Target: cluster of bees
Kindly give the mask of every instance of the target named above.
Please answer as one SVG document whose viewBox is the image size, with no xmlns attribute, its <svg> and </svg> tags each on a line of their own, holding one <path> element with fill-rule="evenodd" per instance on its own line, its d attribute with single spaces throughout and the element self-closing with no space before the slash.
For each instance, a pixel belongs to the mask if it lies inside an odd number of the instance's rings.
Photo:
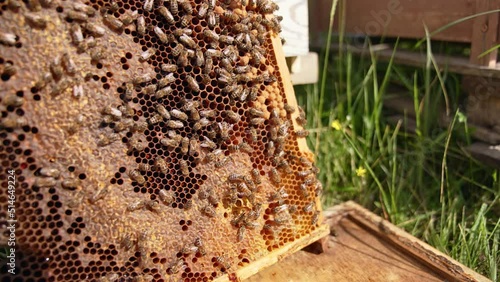
<svg viewBox="0 0 500 282">
<path fill-rule="evenodd" d="M 92 66 L 101 65 L 107 59 L 106 52 L 97 39 L 111 33 L 136 38 L 144 47 L 135 53 L 138 63 L 152 65 L 154 71 L 136 72 L 118 87 L 119 103 L 102 106 L 96 121 L 95 148 L 125 144 L 127 156 L 135 158 L 137 165 L 127 169 L 126 174 L 136 191 L 148 191 L 148 196 L 125 203 L 124 212 L 128 214 L 147 212 L 159 216 L 165 209 L 178 207 L 191 213 L 199 213 L 205 220 L 220 219 L 223 211 L 230 211 L 228 220 L 238 243 L 244 243 L 249 234 L 273 234 L 273 248 L 278 248 L 279 234 L 300 220 L 307 219 L 302 225 L 317 226 L 319 217 L 315 201 L 322 192 L 322 185 L 316 178 L 318 170 L 308 158 L 291 149 L 296 139 L 308 136 L 308 130 L 294 130 L 294 124 L 304 127 L 307 123 L 304 111 L 287 103 L 284 97 L 278 104 L 272 104 L 264 93 L 275 89 L 276 96 L 283 96 L 278 73 L 273 67 L 270 36 L 279 34 L 281 17 L 272 15 L 279 7 L 269 0 L 211 0 L 205 1 L 175 0 L 126 1 L 129 9 L 120 1 L 91 1 L 91 5 L 78 2 L 66 3 L 61 17 L 67 21 L 70 41 L 77 53 L 89 55 Z M 76 100 L 85 95 L 85 82 L 90 80 L 94 74 L 81 75 L 69 51 L 55 56 L 34 84 L 32 92 L 46 91 L 52 99 L 68 91 Z M 200 167 L 224 171 L 231 167 L 236 155 L 256 156 L 262 160 L 261 164 L 248 167 L 246 171 L 230 172 L 221 187 L 204 187 L 200 184 L 194 184 L 197 197 L 186 198 L 187 188 L 162 186 L 148 190 L 157 179 L 173 175 L 185 182 L 199 177 Z M 35 172 L 34 188 L 60 187 L 75 193 L 66 206 L 73 209 L 85 202 L 97 206 L 110 195 L 110 186 L 102 186 L 88 195 L 81 189 L 82 181 L 75 177 L 63 177 L 58 168 L 44 167 Z M 191 258 L 212 257 L 211 262 L 224 273 L 236 264 L 227 254 L 207 249 L 201 237 L 178 248 L 176 255 L 166 263 L 166 274 L 173 276 L 189 269 Z M 140 269 L 152 267 L 149 245 L 150 231 L 125 233 L 119 240 L 119 249 L 135 254 Z M 49 20 L 41 14 L 42 8 L 56 8 L 59 1 L 46 0 L 9 1 L 8 8 L 18 12 L 24 4 L 29 9 L 23 15 L 28 25 L 39 30 L 47 28 Z M 26 117 L 8 117 L 1 119 L 1 127 L 16 129 L 27 125 Z M 0 31 L 0 45 L 15 46 L 20 43 L 20 38 L 12 33 Z M 22 107 L 26 99 L 13 95 L 2 97 L 4 107 Z M 119 281 L 124 273 L 106 272 L 98 281 Z M 2 70 L 2 78 L 16 75 L 14 64 L 5 63 Z M 154 275 L 134 273 L 134 281 L 155 281 Z M 71 135 L 78 131 L 82 119 L 81 114 L 69 131 Z M 209 101 L 206 96 L 217 97 Z"/>
</svg>

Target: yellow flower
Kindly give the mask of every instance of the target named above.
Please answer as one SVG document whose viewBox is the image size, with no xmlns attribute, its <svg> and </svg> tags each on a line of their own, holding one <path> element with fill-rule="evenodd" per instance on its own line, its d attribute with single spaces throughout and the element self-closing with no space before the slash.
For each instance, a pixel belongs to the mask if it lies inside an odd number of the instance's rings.
<svg viewBox="0 0 500 282">
<path fill-rule="evenodd" d="M 331 123 L 331 127 L 335 129 L 336 130 L 340 130 L 342 129 L 342 125 L 339 120 L 335 120 Z"/>
<path fill-rule="evenodd" d="M 356 171 L 356 175 L 359 177 L 364 178 L 365 176 L 367 171 L 366 170 L 366 169 L 361 166 L 357 168 Z"/>
</svg>

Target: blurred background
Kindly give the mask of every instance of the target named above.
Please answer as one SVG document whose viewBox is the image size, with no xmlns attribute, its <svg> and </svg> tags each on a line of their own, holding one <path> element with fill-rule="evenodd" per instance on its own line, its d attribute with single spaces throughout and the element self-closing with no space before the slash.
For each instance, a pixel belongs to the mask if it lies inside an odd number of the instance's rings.
<svg viewBox="0 0 500 282">
<path fill-rule="evenodd" d="M 279 14 L 284 17 L 282 23 L 285 53 L 299 104 L 306 110 L 309 130 L 308 145 L 316 155 L 325 190 L 322 199 L 325 208 L 350 200 L 354 200 L 419 238 L 494 281 L 499 280 L 500 250 L 500 179 L 500 71 L 498 64 L 500 0 L 457 0 L 452 2 L 443 0 L 310 0 L 281 0 Z"/>
</svg>

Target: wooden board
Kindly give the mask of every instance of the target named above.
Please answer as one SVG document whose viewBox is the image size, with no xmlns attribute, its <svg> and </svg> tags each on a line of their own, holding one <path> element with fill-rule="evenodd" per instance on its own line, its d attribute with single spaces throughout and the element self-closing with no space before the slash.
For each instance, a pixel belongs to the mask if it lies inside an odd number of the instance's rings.
<svg viewBox="0 0 500 282">
<path fill-rule="evenodd" d="M 268 281 L 347 281 L 378 281 L 382 282 L 391 281 L 402 281 L 406 282 L 417 281 L 491 281 L 447 256 L 356 204 L 352 202 L 348 202 L 324 211 L 332 232 L 328 240 L 328 247 L 325 253 L 318 254 L 302 251 L 286 258 L 277 264 L 251 277 L 245 281 L 249 282 Z"/>
<path fill-rule="evenodd" d="M 500 78 L 500 68 L 491 68 L 473 64 L 469 62 L 469 59 L 464 57 L 453 57 L 444 55 L 434 54 L 434 58 L 441 70 L 473 76 L 482 76 L 490 78 Z M 389 61 L 393 54 L 393 46 L 388 44 L 379 44 L 371 46 L 371 51 L 359 46 L 347 45 L 342 47 L 343 49 L 357 55 L 369 57 L 372 53 L 376 55 L 377 59 L 384 61 Z M 394 63 L 412 66 L 420 68 L 425 67 L 425 63 L 427 59 L 425 53 L 420 53 L 403 50 L 398 50 L 394 55 Z M 339 46 L 336 44 L 331 47 L 335 50 L 339 50 Z"/>
<path fill-rule="evenodd" d="M 467 147 L 467 151 L 474 157 L 484 163 L 494 167 L 500 169 L 500 146 L 495 146 L 480 142 L 477 142 Z"/>
<path fill-rule="evenodd" d="M 464 0 L 455 0 L 451 2 L 447 0 L 426 0 L 412 1 L 390 0 L 341 0 L 345 10 L 345 32 L 363 35 L 414 38 L 425 38 L 424 23 L 431 32 L 451 22 L 476 13 L 476 1 Z M 318 43 L 319 35 L 328 31 L 329 16 L 332 0 L 316 0 L 311 3 L 310 7 L 312 16 L 310 22 L 314 44 Z M 468 21 L 450 28 L 443 32 L 433 36 L 433 40 L 441 40 L 457 42 L 471 42 L 473 31 L 473 21 Z M 340 14 L 340 8 L 336 18 Z"/>
<path fill-rule="evenodd" d="M 288 57 L 294 56 L 307 55 L 309 51 L 309 36 L 308 13 L 307 0 L 274 0 L 279 5 L 280 9 L 275 14 L 283 16 L 283 20 L 281 23 L 282 31 L 281 35 L 286 41 L 283 47 L 285 55 Z"/>
</svg>

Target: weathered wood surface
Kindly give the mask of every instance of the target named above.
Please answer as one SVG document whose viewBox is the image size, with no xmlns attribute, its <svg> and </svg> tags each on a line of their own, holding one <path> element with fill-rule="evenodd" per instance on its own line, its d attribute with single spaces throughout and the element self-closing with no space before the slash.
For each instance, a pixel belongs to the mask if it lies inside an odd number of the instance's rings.
<svg viewBox="0 0 500 282">
<path fill-rule="evenodd" d="M 370 212 L 351 201 L 324 211 L 331 228 L 331 235 L 328 241 L 328 248 L 324 254 L 316 254 L 302 251 L 286 258 L 275 265 L 262 271 L 246 280 L 247 282 L 268 281 L 313 281 L 317 282 L 328 281 L 378 281 L 382 282 L 391 281 L 402 281 L 406 282 L 419 281 L 491 281 L 480 275 Z"/>
<path fill-rule="evenodd" d="M 340 9 L 345 9 L 345 32 L 363 35 L 411 38 L 425 38 L 424 23 L 431 32 L 451 22 L 476 13 L 476 1 L 464 0 L 421 0 L 417 1 L 399 0 L 346 0 L 338 2 L 342 4 L 336 16 L 340 15 Z M 332 0 L 315 0 L 310 3 L 311 16 L 310 24 L 314 43 L 318 43 L 318 34 L 324 33 L 328 31 L 329 16 Z M 468 21 L 450 28 L 445 31 L 435 35 L 432 39 L 458 42 L 472 42 L 473 21 Z"/>
<path fill-rule="evenodd" d="M 433 54 L 434 58 L 441 70 L 473 76 L 482 76 L 490 78 L 500 78 L 500 69 L 496 68 L 491 68 L 473 64 L 469 62 L 469 59 L 464 57 L 453 57 L 437 54 Z M 379 44 L 373 46 L 371 51 L 359 46 L 344 46 L 343 49 L 357 55 L 369 57 L 371 52 L 376 55 L 377 59 L 388 62 L 393 54 L 393 46 L 388 44 Z M 407 65 L 421 68 L 424 67 L 427 59 L 425 53 L 419 53 L 403 50 L 398 50 L 394 55 L 394 63 Z M 336 44 L 331 47 L 335 50 L 339 50 L 339 46 Z"/>
<path fill-rule="evenodd" d="M 467 151 L 474 157 L 482 162 L 494 167 L 500 169 L 500 146 L 495 146 L 480 142 L 477 142 L 467 147 Z"/>
<path fill-rule="evenodd" d="M 281 36 L 286 40 L 286 44 L 283 46 L 284 52 L 287 57 L 305 55 L 309 52 L 309 33 L 307 0 L 274 0 L 279 5 L 280 9 L 275 14 L 283 16 L 283 21 L 281 22 L 282 32 Z"/>
<path fill-rule="evenodd" d="M 497 62 L 497 56 L 498 52 L 496 48 L 486 54 L 482 54 L 497 44 L 498 29 L 499 21 L 499 12 L 487 15 L 477 17 L 472 20 L 473 25 L 472 30 L 471 50 L 470 57 L 470 62 L 474 64 L 490 67 L 495 67 Z M 500 1 L 494 0 L 476 0 L 476 13 L 486 12 L 500 8 Z"/>
</svg>

